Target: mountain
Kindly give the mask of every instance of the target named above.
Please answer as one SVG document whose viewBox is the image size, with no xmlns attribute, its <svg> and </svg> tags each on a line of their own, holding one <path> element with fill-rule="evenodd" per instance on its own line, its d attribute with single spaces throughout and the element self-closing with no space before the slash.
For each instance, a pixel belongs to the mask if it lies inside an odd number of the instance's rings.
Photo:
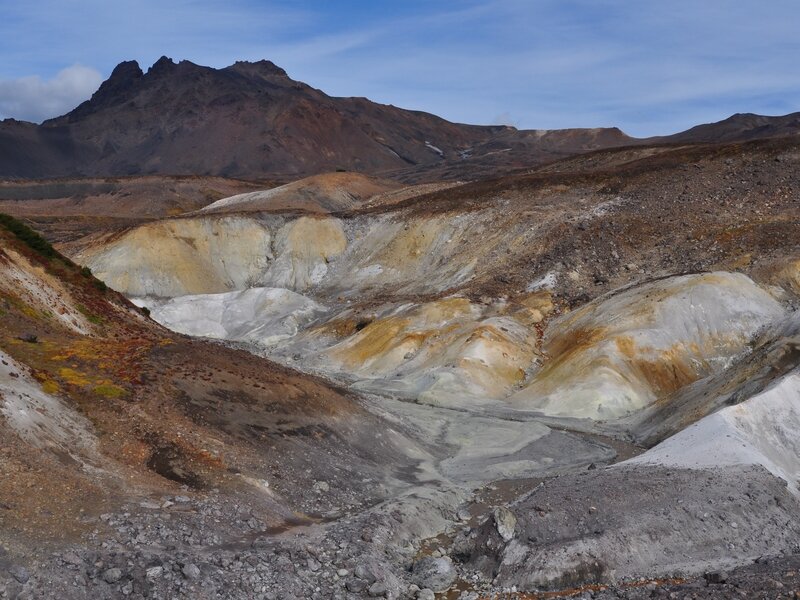
<svg viewBox="0 0 800 600">
<path fill-rule="evenodd" d="M 749 113 L 739 113 L 719 122 L 695 126 L 683 132 L 661 138 L 650 138 L 654 142 L 662 140 L 675 143 L 698 142 L 737 142 L 774 137 L 778 137 L 798 134 L 800 130 L 800 111 L 783 116 L 766 116 Z"/>
<path fill-rule="evenodd" d="M 91 176 L 154 175 L 206 175 L 257 179 L 265 177 L 291 179 L 337 169 L 389 175 L 409 181 L 474 178 L 520 168 L 527 168 L 588 151 L 629 145 L 735 141 L 794 134 L 800 130 L 799 114 L 776 117 L 736 115 L 719 123 L 697 126 L 683 133 L 657 138 L 633 139 L 616 128 L 545 130 L 520 130 L 507 126 L 484 126 L 457 124 L 424 112 L 407 110 L 357 97 L 334 97 L 290 77 L 271 61 L 239 62 L 220 70 L 162 56 L 145 74 L 136 61 L 121 62 L 90 99 L 63 116 L 38 125 L 9 119 L 0 122 L 0 176 L 13 179 Z"/>
<path fill-rule="evenodd" d="M 522 150 L 538 162 L 586 150 L 631 143 L 631 139 L 617 129 L 520 132 L 510 127 L 454 124 L 431 114 L 374 103 L 365 98 L 335 98 L 289 77 L 285 71 L 268 61 L 240 62 L 220 70 L 162 57 L 145 74 L 136 61 L 121 62 L 91 98 L 66 115 L 36 125 L 7 119 L 0 124 L 0 177 L 21 178 L 155 174 L 219 175 L 252 178 L 308 175 L 341 169 L 370 173 L 414 167 L 423 168 L 447 162 Z"/>
</svg>

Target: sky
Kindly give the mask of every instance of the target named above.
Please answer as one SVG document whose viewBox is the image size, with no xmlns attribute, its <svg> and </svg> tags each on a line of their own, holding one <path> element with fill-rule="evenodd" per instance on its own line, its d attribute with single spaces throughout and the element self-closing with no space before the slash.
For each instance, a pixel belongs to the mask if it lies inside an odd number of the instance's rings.
<svg viewBox="0 0 800 600">
<path fill-rule="evenodd" d="M 800 110 L 800 2 L 794 0 L 348 0 L 338 1 L 220 0 L 0 0 L 0 117 L 36 121 L 63 114 L 91 95 L 119 61 L 136 59 L 145 70 L 162 55 L 220 68 L 239 60 L 271 59 L 295 78 L 336 96 L 365 96 L 375 101 L 433 113 L 453 121 L 480 124 L 506 124 L 528 129 L 618 126 L 628 134 L 640 137 L 672 133 L 741 112 L 777 115 Z"/>
</svg>

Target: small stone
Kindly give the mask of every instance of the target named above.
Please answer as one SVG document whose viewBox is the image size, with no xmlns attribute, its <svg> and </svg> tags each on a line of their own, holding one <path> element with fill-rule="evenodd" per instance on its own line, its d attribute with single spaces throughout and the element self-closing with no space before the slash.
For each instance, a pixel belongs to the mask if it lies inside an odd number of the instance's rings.
<svg viewBox="0 0 800 600">
<path fill-rule="evenodd" d="M 118 582 L 122 578 L 123 574 L 122 570 L 118 568 L 111 568 L 104 571 L 102 575 L 103 580 L 108 584 L 112 584 Z"/>
<path fill-rule="evenodd" d="M 81 559 L 78 555 L 73 552 L 67 552 L 62 556 L 62 560 L 67 564 L 76 566 L 81 565 L 83 561 Z"/>
<path fill-rule="evenodd" d="M 13 576 L 15 580 L 24 585 L 30 578 L 30 574 L 27 569 L 23 566 L 19 565 L 15 565 L 8 569 L 9 573 Z"/>
<path fill-rule="evenodd" d="M 424 557 L 413 564 L 412 573 L 412 581 L 424 589 L 427 588 L 440 592 L 445 591 L 452 585 L 455 580 L 456 576 L 452 561 L 448 558 L 444 557 L 437 558 L 431 557 Z"/>
<path fill-rule="evenodd" d="M 146 576 L 149 578 L 157 578 L 161 576 L 163 572 L 163 567 L 159 565 L 148 568 L 146 571 Z"/>
<path fill-rule="evenodd" d="M 318 481 L 314 484 L 313 489 L 318 493 L 325 493 L 329 492 L 330 488 L 329 484 L 324 481 Z"/>
<path fill-rule="evenodd" d="M 352 593 L 360 593 L 364 591 L 367 587 L 367 583 L 364 581 L 356 578 L 352 578 L 347 580 L 346 585 L 347 590 Z"/>
<path fill-rule="evenodd" d="M 517 520 L 514 514 L 508 509 L 504 507 L 497 507 L 493 512 L 494 521 L 497 530 L 502 539 L 506 542 L 511 541 L 514 537 Z"/>
<path fill-rule="evenodd" d="M 708 584 L 716 585 L 725 583 L 727 580 L 727 573 L 720 571 L 704 573 L 704 578 Z"/>
<path fill-rule="evenodd" d="M 417 600 L 435 600 L 435 594 L 432 589 L 424 588 L 419 590 L 417 594 Z"/>
<path fill-rule="evenodd" d="M 371 584 L 375 582 L 377 578 L 370 568 L 362 564 L 360 564 L 355 567 L 354 571 L 354 575 L 358 578 L 366 581 Z"/>
<path fill-rule="evenodd" d="M 307 561 L 307 565 L 309 569 L 313 572 L 318 572 L 321 568 L 322 566 L 320 562 L 313 558 L 309 558 Z"/>
<path fill-rule="evenodd" d="M 190 563 L 183 566 L 182 571 L 183 575 L 188 579 L 193 579 L 191 580 L 197 579 L 200 575 L 200 570 L 198 566 L 193 563 Z"/>
<path fill-rule="evenodd" d="M 368 590 L 368 594 L 372 597 L 383 597 L 386 595 L 387 591 L 386 585 L 382 582 L 375 582 L 370 586 Z"/>
<path fill-rule="evenodd" d="M 349 573 L 349 571 L 347 569 L 341 568 L 339 570 L 338 568 L 337 575 L 341 578 L 346 577 Z"/>
</svg>

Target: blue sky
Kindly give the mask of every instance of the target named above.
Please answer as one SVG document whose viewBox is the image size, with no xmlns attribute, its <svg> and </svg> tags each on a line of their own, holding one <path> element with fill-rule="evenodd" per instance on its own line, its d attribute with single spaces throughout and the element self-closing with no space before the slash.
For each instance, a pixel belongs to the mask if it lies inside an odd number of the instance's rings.
<svg viewBox="0 0 800 600">
<path fill-rule="evenodd" d="M 448 1 L 436 0 L 314 2 L 247 0 L 0 0 L 0 116 L 36 120 L 64 113 L 91 94 L 119 61 L 136 58 L 146 70 L 161 54 L 219 68 L 238 60 L 269 59 L 286 69 L 290 75 L 334 95 L 366 96 L 375 101 L 432 112 L 454 121 L 474 123 L 507 123 L 523 128 L 618 126 L 631 135 L 643 136 L 670 133 L 740 112 L 782 114 L 800 110 L 800 2 L 789 0 L 477 0 Z"/>
</svg>

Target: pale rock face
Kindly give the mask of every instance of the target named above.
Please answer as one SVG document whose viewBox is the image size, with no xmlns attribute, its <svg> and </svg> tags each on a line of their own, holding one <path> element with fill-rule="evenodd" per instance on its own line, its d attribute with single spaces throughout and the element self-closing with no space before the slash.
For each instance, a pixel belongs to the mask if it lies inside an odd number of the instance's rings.
<svg viewBox="0 0 800 600">
<path fill-rule="evenodd" d="M 276 287 L 282 287 L 301 292 L 322 282 L 328 271 L 328 263 L 343 253 L 347 246 L 347 241 L 339 219 L 323 219 L 303 217 L 284 225 L 276 234 L 275 247 L 275 259 L 268 272 L 260 279 L 266 284 Z"/>
<path fill-rule="evenodd" d="M 688 383 L 718 372 L 745 350 L 747 343 L 758 328 L 784 315 L 781 305 L 744 275 L 726 273 L 672 277 L 596 301 L 551 323 L 541 352 L 536 325 L 552 306 L 544 292 L 537 295 L 536 307 L 476 304 L 457 296 L 420 304 L 407 304 L 384 309 L 358 328 L 346 311 L 328 310 L 309 298 L 284 289 L 261 288 L 210 296 L 187 296 L 152 306 L 153 317 L 169 327 L 188 334 L 251 342 L 267 348 L 275 358 L 301 356 L 299 367 L 345 379 L 356 389 L 442 407 L 477 410 L 489 407 L 554 417 L 610 421 L 620 420 L 662 400 Z"/>
<path fill-rule="evenodd" d="M 251 219 L 238 217 L 218 217 L 220 218 L 166 220 L 145 225 L 130 231 L 101 247 L 87 249 L 76 255 L 76 260 L 91 267 L 93 273 L 114 289 L 132 296 L 149 296 L 170 297 L 189 294 L 215 293 L 248 287 L 255 284 L 266 269 L 272 257 L 271 247 L 272 237 L 267 227 Z"/>
<path fill-rule="evenodd" d="M 528 385 L 510 397 L 507 401 L 517 407 L 541 412 L 549 416 L 612 420 L 626 416 L 663 398 L 686 384 L 723 369 L 729 361 L 743 351 L 752 335 L 761 327 L 782 316 L 785 311 L 778 302 L 743 274 L 721 273 L 677 276 L 625 291 L 606 299 L 594 301 L 551 324 L 544 348 L 551 358 Z"/>
<path fill-rule="evenodd" d="M 289 290 L 272 288 L 252 288 L 247 290 L 217 294 L 188 295 L 154 303 L 139 299 L 136 304 L 150 307 L 152 318 L 174 331 L 195 336 L 236 341 L 244 341 L 267 346 L 296 335 L 299 330 L 324 311 L 324 307 L 311 300 Z"/>
<path fill-rule="evenodd" d="M 31 377 L 26 368 L 20 365 L 4 352 L 0 351 L 0 412 L 15 433 L 29 444 L 38 448 L 59 450 L 79 460 L 95 454 L 97 441 L 88 420 L 54 396 L 45 393 L 36 381 Z"/>
<path fill-rule="evenodd" d="M 394 396 L 436 406 L 463 408 L 470 406 L 480 407 L 500 400 L 525 379 L 525 370 L 534 360 L 536 332 L 526 327 L 517 314 L 510 314 L 504 305 L 482 306 L 461 297 L 451 297 L 426 303 L 402 305 L 377 317 L 357 331 L 350 330 L 343 338 L 336 339 L 330 333 L 352 326 L 345 317 L 334 317 L 308 330 L 287 346 L 286 353 L 298 352 L 304 356 L 304 365 L 326 373 L 344 375 L 356 389 Z"/>
<path fill-rule="evenodd" d="M 286 288 L 301 293 L 314 288 L 318 295 L 356 297 L 375 290 L 414 294 L 440 292 L 465 282 L 472 276 L 484 248 L 475 242 L 475 223 L 480 215 L 434 217 L 401 222 L 386 216 L 354 219 L 346 229 L 341 220 L 332 217 L 306 216 L 294 219 L 255 215 L 251 216 L 199 216 L 168 220 L 143 225 L 116 238 L 86 247 L 76 254 L 75 260 L 89 267 L 112 288 L 131 296 L 175 297 L 190 294 L 227 292 L 257 286 Z M 482 245 L 491 245 L 493 241 L 485 238 Z"/>
<path fill-rule="evenodd" d="M 616 423 L 662 400 L 689 383 L 722 370 L 741 353 L 756 330 L 784 314 L 780 302 L 744 275 L 723 272 L 672 277 L 631 288 L 593 302 L 549 323 L 540 349 L 542 311 L 537 308 L 523 318 L 522 313 L 472 303 L 455 295 L 420 303 L 389 302 L 356 331 L 342 327 L 349 302 L 357 304 L 377 293 L 387 296 L 442 295 L 473 278 L 488 252 L 513 254 L 515 246 L 531 243 L 535 229 L 499 226 L 497 215 L 478 210 L 465 213 L 399 217 L 395 214 L 363 215 L 344 220 L 324 215 L 296 217 L 250 213 L 236 216 L 200 215 L 144 225 L 102 245 L 85 249 L 79 258 L 111 286 L 133 296 L 176 298 L 175 302 L 155 306 L 154 318 L 185 333 L 249 341 L 270 347 L 269 354 L 301 368 L 339 377 L 359 389 L 443 407 L 476 408 L 491 406 L 555 418 Z M 240 291 L 249 288 L 279 288 L 303 297 L 271 291 L 204 300 L 197 295 Z M 544 295 L 557 277 L 551 273 L 531 286 Z M 253 308 L 268 299 L 271 308 Z"/>
<path fill-rule="evenodd" d="M 416 219 L 400 220 L 387 216 L 356 220 L 347 233 L 351 240 L 348 250 L 333 267 L 325 286 L 330 292 L 347 297 L 358 296 L 366 292 L 389 291 L 397 293 L 424 294 L 444 291 L 467 281 L 474 273 L 480 257 L 491 240 L 476 240 L 476 224 L 482 215 L 476 213 L 469 215 L 447 215 Z"/>
<path fill-rule="evenodd" d="M 738 465 L 761 465 L 776 476 L 786 481 L 790 490 L 797 495 L 800 481 L 800 438 L 796 435 L 800 428 L 800 371 L 796 369 L 762 392 L 737 405 L 724 408 L 702 419 L 659 444 L 647 452 L 622 464 L 640 464 L 695 468 L 723 467 Z"/>
</svg>

